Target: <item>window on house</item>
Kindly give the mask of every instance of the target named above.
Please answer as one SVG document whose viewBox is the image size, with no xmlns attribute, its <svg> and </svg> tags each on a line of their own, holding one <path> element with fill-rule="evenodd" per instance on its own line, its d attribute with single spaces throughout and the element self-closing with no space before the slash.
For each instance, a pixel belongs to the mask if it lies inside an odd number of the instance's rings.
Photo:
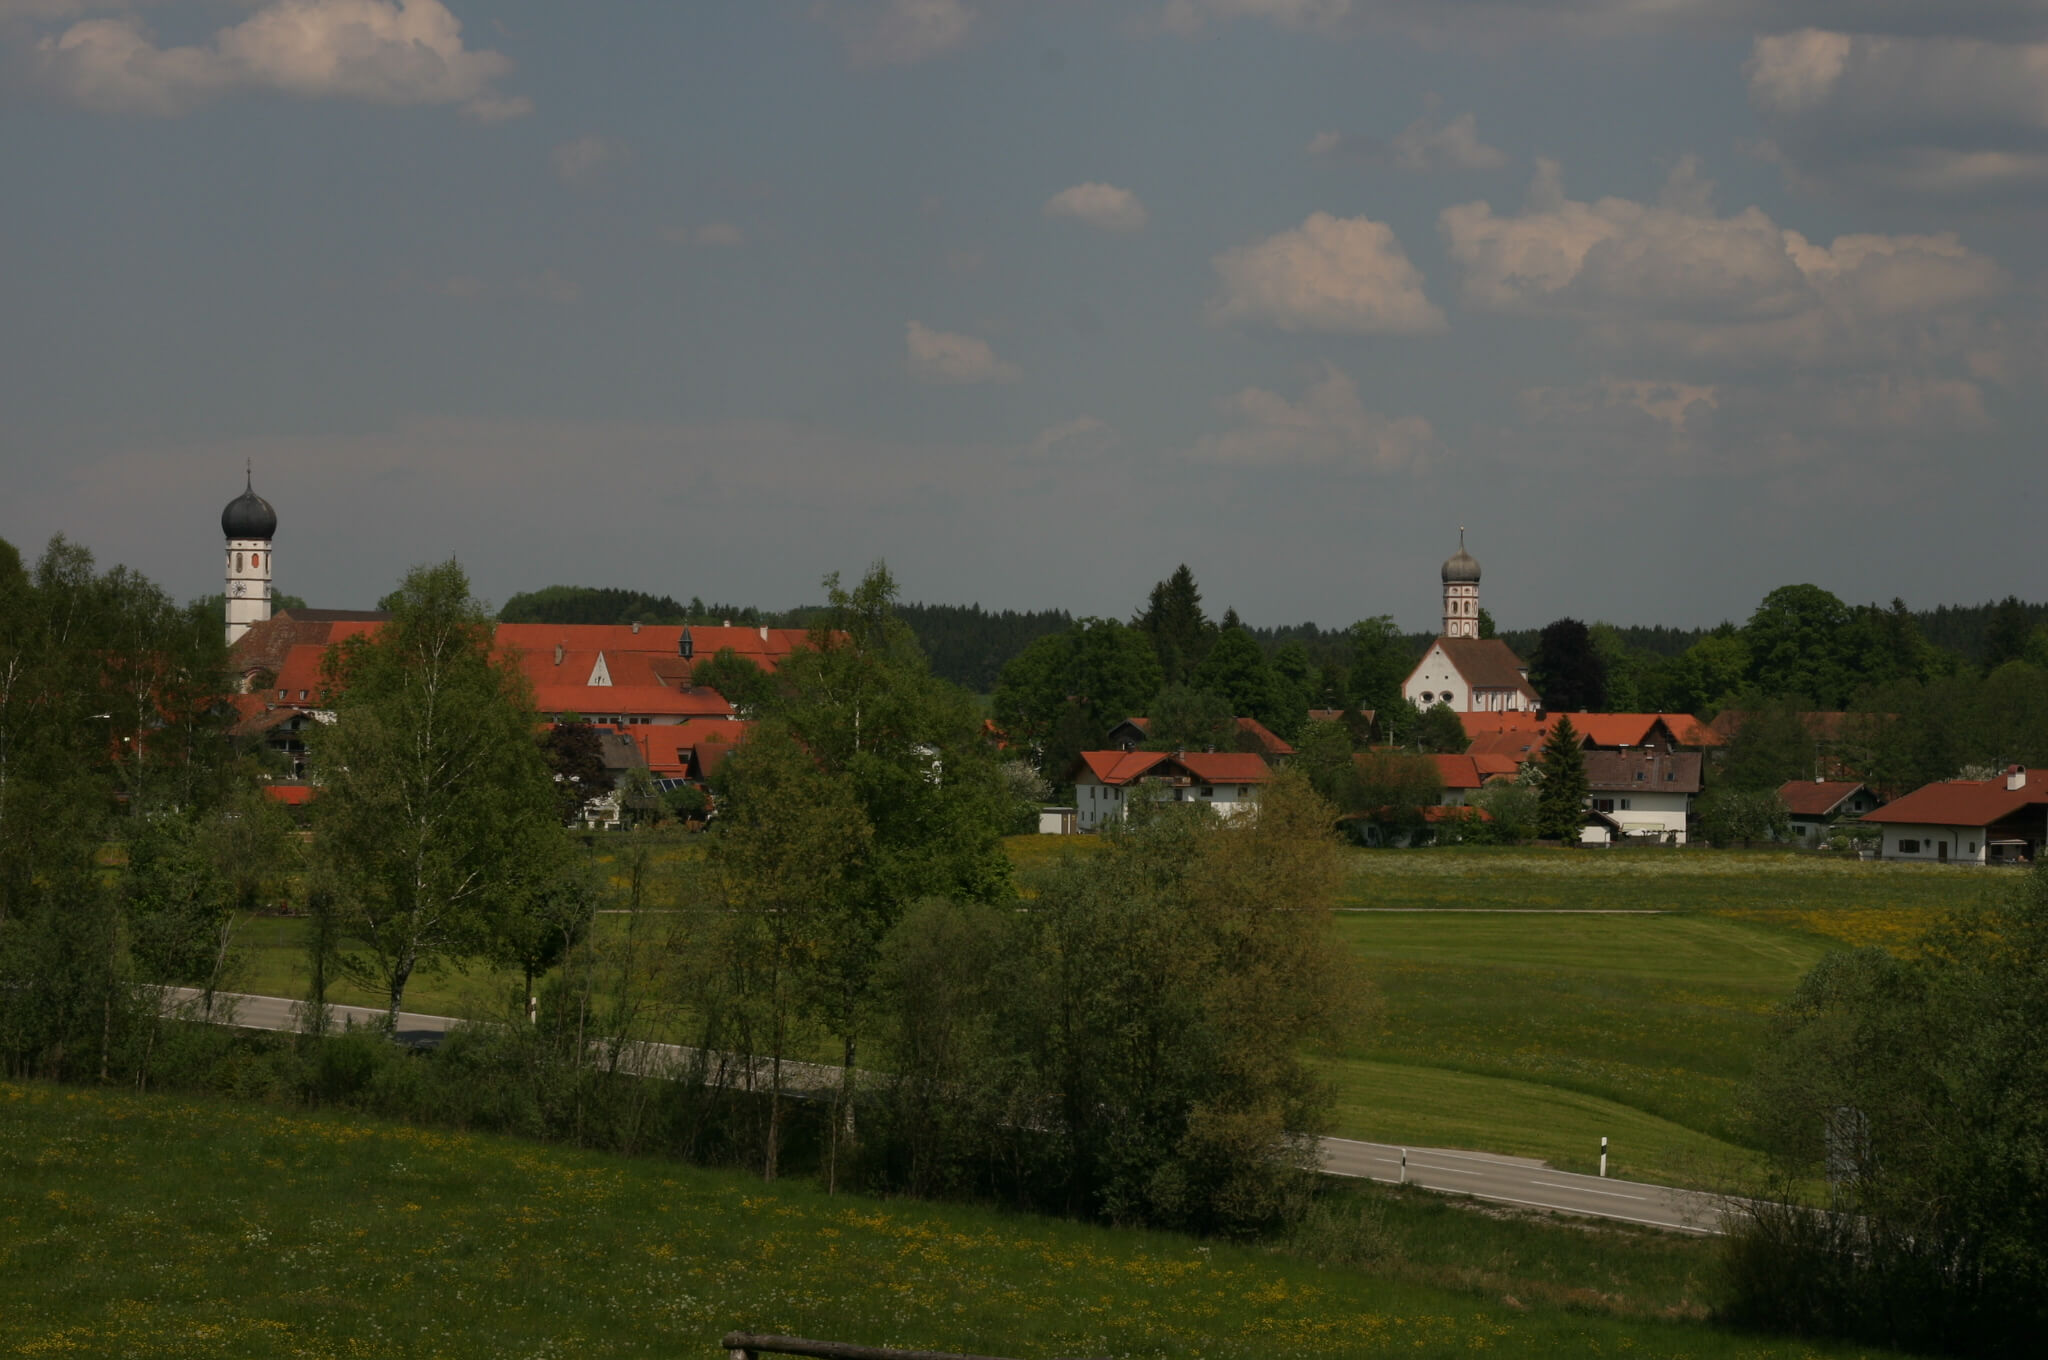
<svg viewBox="0 0 2048 1360">
<path fill-rule="evenodd" d="M 1898 844 L 1899 852 L 1903 854 L 1917 854 L 1920 850 L 1920 841 L 1916 839 L 1901 839 Z"/>
<path fill-rule="evenodd" d="M 277 693 L 277 698 L 284 701 L 287 697 L 287 690 L 283 689 L 279 689 Z"/>
<path fill-rule="evenodd" d="M 1203 786 L 1201 790 L 1201 796 L 1204 798 L 1214 798 L 1214 791 L 1213 786 Z"/>
<path fill-rule="evenodd" d="M 1977 850 L 1977 844 L 1974 840 L 1968 843 L 1968 853 L 1975 854 Z"/>
<path fill-rule="evenodd" d="M 1664 778 L 1668 782 L 1675 782 L 1675 771 L 1666 770 Z"/>
<path fill-rule="evenodd" d="M 1637 770 L 1635 773 L 1634 777 L 1637 782 L 1641 782 L 1646 779 L 1646 775 L 1644 771 Z"/>
<path fill-rule="evenodd" d="M 1630 810 L 1631 806 L 1631 801 L 1627 798 L 1623 798 L 1619 800 L 1621 810 Z"/>
<path fill-rule="evenodd" d="M 308 699 L 308 691 L 304 689 L 301 689 L 298 696 L 301 701 Z"/>
<path fill-rule="evenodd" d="M 1237 792 L 1237 798 L 1241 801 L 1248 797 L 1248 786 L 1239 785 Z"/>
<path fill-rule="evenodd" d="M 1604 813 L 1612 813 L 1615 809 L 1615 800 L 1611 798 L 1594 798 L 1591 803 L 1594 811 Z"/>
</svg>

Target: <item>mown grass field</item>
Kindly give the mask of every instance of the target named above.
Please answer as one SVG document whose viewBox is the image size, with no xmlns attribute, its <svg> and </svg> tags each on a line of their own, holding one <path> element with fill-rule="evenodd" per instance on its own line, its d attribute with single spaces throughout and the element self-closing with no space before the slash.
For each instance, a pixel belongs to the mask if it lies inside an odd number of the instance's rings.
<svg viewBox="0 0 2048 1360">
<path fill-rule="evenodd" d="M 0 1083 L 0 1354 L 243 1357 L 711 1356 L 729 1328 L 1016 1356 L 1255 1357 L 1472 1354 L 1796 1357 L 1871 1353 L 1723 1333 L 1698 1322 L 1706 1244 L 1624 1231 L 1489 1220 L 1409 1195 L 1361 1200 L 1379 1244 L 1374 1274 L 1262 1249 L 949 1207 L 869 1200 L 730 1173 L 264 1107 Z"/>
<path fill-rule="evenodd" d="M 1602 1134 L 1611 1138 L 1611 1172 L 1640 1179 L 1719 1187 L 1739 1185 L 1757 1164 L 1743 1146 L 1737 1094 L 1767 1033 L 1770 1014 L 1826 950 L 1847 945 L 1900 943 L 1921 931 L 1941 912 L 2007 889 L 2007 877 L 1981 869 L 1861 863 L 1784 852 L 1492 850 L 1354 853 L 1341 933 L 1359 953 L 1385 1004 L 1384 1024 L 1327 1065 L 1340 1089 L 1340 1133 L 1388 1141 L 1447 1144 L 1542 1157 L 1565 1169 L 1591 1170 Z"/>
</svg>

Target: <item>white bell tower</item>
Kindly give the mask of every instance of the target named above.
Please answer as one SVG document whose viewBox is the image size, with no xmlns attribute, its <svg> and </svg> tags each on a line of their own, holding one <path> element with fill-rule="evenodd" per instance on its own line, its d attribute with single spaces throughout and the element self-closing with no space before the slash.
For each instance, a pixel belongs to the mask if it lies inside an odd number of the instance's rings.
<svg viewBox="0 0 2048 1360">
<path fill-rule="evenodd" d="M 249 470 L 244 493 L 227 505 L 222 514 L 222 529 L 226 539 L 225 608 L 226 640 L 231 646 L 255 624 L 268 620 L 272 613 L 273 543 L 277 520 L 272 506 L 253 492 L 253 469 Z"/>
<path fill-rule="evenodd" d="M 1459 551 L 1444 563 L 1442 570 L 1443 596 L 1443 611 L 1442 638 L 1479 638 L 1479 598 L 1480 564 L 1464 550 L 1464 529 L 1461 525 Z"/>
</svg>

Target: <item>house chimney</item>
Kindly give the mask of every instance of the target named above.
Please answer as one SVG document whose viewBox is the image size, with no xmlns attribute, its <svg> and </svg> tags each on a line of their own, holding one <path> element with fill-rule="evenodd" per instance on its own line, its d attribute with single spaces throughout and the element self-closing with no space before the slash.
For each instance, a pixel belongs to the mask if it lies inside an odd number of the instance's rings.
<svg viewBox="0 0 2048 1360">
<path fill-rule="evenodd" d="M 631 630 L 634 635 L 638 635 L 641 630 L 641 624 L 637 619 L 631 623 Z"/>
<path fill-rule="evenodd" d="M 768 639 L 769 629 L 765 624 L 759 627 L 759 633 L 760 639 L 765 643 Z"/>
<path fill-rule="evenodd" d="M 732 626 L 730 618 L 722 621 L 722 627 L 729 628 Z"/>
<path fill-rule="evenodd" d="M 2025 766 L 2015 764 L 2008 767 L 2006 771 L 2006 787 L 2008 791 L 2019 791 L 2024 789 L 2027 783 L 2027 772 Z"/>
<path fill-rule="evenodd" d="M 559 641 L 555 644 L 553 658 L 553 664 L 557 666 L 561 665 L 564 659 L 565 653 L 565 646 Z"/>
<path fill-rule="evenodd" d="M 684 659 L 692 659 L 694 652 L 694 645 L 693 636 L 690 628 L 686 625 L 680 634 L 679 643 L 679 655 Z"/>
</svg>

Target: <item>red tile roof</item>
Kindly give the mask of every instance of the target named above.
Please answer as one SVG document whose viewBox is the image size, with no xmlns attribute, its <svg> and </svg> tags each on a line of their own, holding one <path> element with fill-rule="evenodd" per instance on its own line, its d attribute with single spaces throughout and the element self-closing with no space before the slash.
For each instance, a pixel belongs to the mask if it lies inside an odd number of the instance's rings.
<svg viewBox="0 0 2048 1360">
<path fill-rule="evenodd" d="M 317 790 L 311 786 L 299 785 L 270 784 L 264 786 L 263 793 L 267 798 L 288 806 L 303 806 L 310 802 L 316 794 Z"/>
<path fill-rule="evenodd" d="M 1927 785 L 1862 816 L 1867 822 L 1972 827 L 1984 827 L 2007 819 L 2031 807 L 2048 806 L 2048 771 L 2025 771 L 2023 787 L 2009 790 L 2005 775 L 1986 781 L 1948 781 Z"/>
<path fill-rule="evenodd" d="M 656 717 L 730 717 L 735 710 L 724 699 L 711 689 L 682 690 L 652 685 L 592 686 L 560 683 L 535 687 L 535 708 L 543 715 L 576 713 L 588 718 L 609 715 Z"/>
<path fill-rule="evenodd" d="M 1779 798 L 1791 816 L 1826 817 L 1835 812 L 1840 805 L 1865 786 L 1862 782 L 1795 780 L 1784 784 L 1779 790 Z"/>
<path fill-rule="evenodd" d="M 1270 769 L 1263 757 L 1255 753 L 1219 753 L 1189 753 L 1173 758 L 1194 777 L 1206 784 L 1242 783 L 1265 783 L 1270 777 Z"/>
<path fill-rule="evenodd" d="M 1482 787 L 1491 778 L 1513 776 L 1518 767 L 1517 761 L 1509 756 L 1467 753 L 1462 755 L 1438 754 L 1431 757 L 1436 766 L 1441 783 L 1445 789 L 1472 790 Z"/>
<path fill-rule="evenodd" d="M 1255 753 L 1188 753 L 1180 756 L 1163 751 L 1082 751 L 1075 772 L 1085 768 L 1102 785 L 1124 785 L 1152 774 L 1182 774 L 1202 784 L 1247 784 L 1268 782 L 1272 772 L 1262 756 Z"/>
</svg>

